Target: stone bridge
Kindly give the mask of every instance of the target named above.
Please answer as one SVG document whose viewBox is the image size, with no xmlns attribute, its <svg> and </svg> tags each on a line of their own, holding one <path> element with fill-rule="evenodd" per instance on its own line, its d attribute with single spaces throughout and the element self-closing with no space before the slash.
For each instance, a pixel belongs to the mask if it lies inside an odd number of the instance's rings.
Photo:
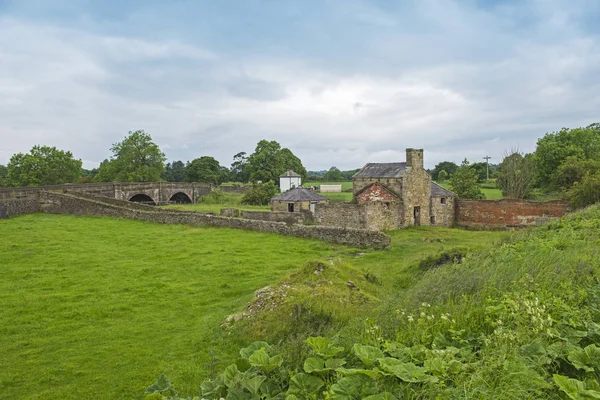
<svg viewBox="0 0 600 400">
<path fill-rule="evenodd" d="M 75 193 L 112 198 L 154 205 L 196 203 L 199 197 L 206 195 L 212 191 L 212 184 L 200 183 L 147 182 L 145 183 L 109 183 L 87 184 L 69 184 L 34 187 L 0 188 L 0 199 L 23 199 L 36 197 L 41 190 L 48 191 L 56 191 L 64 193 Z"/>
</svg>

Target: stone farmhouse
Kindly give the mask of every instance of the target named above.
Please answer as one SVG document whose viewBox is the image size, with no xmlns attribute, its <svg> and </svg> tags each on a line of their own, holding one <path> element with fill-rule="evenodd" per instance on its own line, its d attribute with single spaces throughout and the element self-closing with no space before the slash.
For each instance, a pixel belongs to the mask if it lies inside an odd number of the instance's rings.
<svg viewBox="0 0 600 400">
<path fill-rule="evenodd" d="M 394 212 L 397 226 L 401 227 L 425 225 L 436 225 L 451 226 L 454 221 L 456 194 L 433 182 L 430 175 L 423 167 L 423 150 L 408 148 L 406 152 L 406 162 L 386 163 L 369 163 L 353 176 L 353 194 L 358 204 L 378 203 L 384 203 L 386 207 Z"/>
</svg>

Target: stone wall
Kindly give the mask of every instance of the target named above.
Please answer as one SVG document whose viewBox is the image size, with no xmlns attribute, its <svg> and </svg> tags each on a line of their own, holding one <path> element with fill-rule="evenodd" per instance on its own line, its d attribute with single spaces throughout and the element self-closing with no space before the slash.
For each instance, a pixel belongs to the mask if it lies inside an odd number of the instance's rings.
<svg viewBox="0 0 600 400">
<path fill-rule="evenodd" d="M 312 213 L 308 211 L 300 212 L 281 212 L 259 211 L 251 211 L 241 210 L 241 217 L 246 219 L 266 221 L 279 222 L 284 222 L 288 224 L 300 224 L 309 223 L 313 221 L 313 217 Z"/>
<path fill-rule="evenodd" d="M 436 219 L 432 222 L 432 225 L 449 227 L 454 224 L 455 214 L 455 197 L 431 197 L 431 214 L 430 218 L 433 217 Z M 442 203 L 442 199 L 444 199 L 444 203 Z"/>
<path fill-rule="evenodd" d="M 431 225 L 430 212 L 431 186 L 431 176 L 423 167 L 417 168 L 409 167 L 402 176 L 402 185 L 407 189 L 402 192 L 402 196 L 404 219 L 402 226 L 427 225 Z M 415 221 L 415 207 L 419 207 L 419 221 Z M 416 163 L 420 162 L 416 155 L 412 154 L 413 158 L 412 162 Z M 411 149 L 407 149 L 407 156 L 409 151 Z"/>
<path fill-rule="evenodd" d="M 389 248 L 391 241 L 390 237 L 380 232 L 356 229 L 322 226 L 310 226 L 295 224 L 291 225 L 281 222 L 260 221 L 241 218 L 230 218 L 192 212 L 185 212 L 160 209 L 149 211 L 124 207 L 74 195 L 41 191 L 39 197 L 39 210 L 46 213 L 67 214 L 94 216 L 104 216 L 133 219 L 166 224 L 183 224 L 232 228 L 265 232 L 302 238 L 309 238 L 357 247 Z"/>
<path fill-rule="evenodd" d="M 33 198 L 19 199 L 14 199 L 0 200 L 0 219 L 8 218 L 14 216 L 39 212 L 39 201 L 37 197 Z"/>
<path fill-rule="evenodd" d="M 251 186 L 235 186 L 225 185 L 221 185 L 217 188 L 224 192 L 228 193 L 232 193 L 243 194 L 252 188 Z"/>
<path fill-rule="evenodd" d="M 297 201 L 275 200 L 271 200 L 271 210 L 275 212 L 288 212 L 288 204 L 293 202 L 294 206 L 294 212 L 301 212 L 310 211 L 310 207 L 311 203 L 315 203 L 315 205 L 326 204 L 328 203 L 328 200 L 324 200 L 315 202 L 311 201 Z"/>
<path fill-rule="evenodd" d="M 401 208 L 400 204 L 396 203 L 387 204 L 378 202 L 372 203 L 357 204 L 345 203 L 319 204 L 315 208 L 314 221 L 317 225 L 330 226 L 339 226 L 348 228 L 365 229 L 378 231 L 385 230 L 393 230 L 399 228 Z"/>
<path fill-rule="evenodd" d="M 490 200 L 459 200 L 456 201 L 456 208 L 455 221 L 458 226 L 483 229 L 488 228 L 499 228 L 532 226 L 544 223 L 551 219 L 558 218 L 564 216 L 570 209 L 568 202 L 561 201 L 538 202 L 514 199 Z"/>
</svg>

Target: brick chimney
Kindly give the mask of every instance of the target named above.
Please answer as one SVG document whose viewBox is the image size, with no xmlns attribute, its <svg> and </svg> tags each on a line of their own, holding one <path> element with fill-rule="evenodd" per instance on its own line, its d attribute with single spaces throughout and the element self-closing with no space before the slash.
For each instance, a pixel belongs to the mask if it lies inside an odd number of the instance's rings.
<svg viewBox="0 0 600 400">
<path fill-rule="evenodd" d="M 406 151 L 406 160 L 407 166 L 416 169 L 423 169 L 423 149 L 419 149 L 407 148 Z"/>
</svg>

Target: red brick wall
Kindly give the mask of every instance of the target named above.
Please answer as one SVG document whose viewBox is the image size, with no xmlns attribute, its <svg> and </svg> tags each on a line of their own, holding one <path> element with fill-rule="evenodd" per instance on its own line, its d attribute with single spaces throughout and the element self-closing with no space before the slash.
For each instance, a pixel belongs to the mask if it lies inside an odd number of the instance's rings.
<svg viewBox="0 0 600 400">
<path fill-rule="evenodd" d="M 455 221 L 459 226 L 474 227 L 517 227 L 537 225 L 545 222 L 550 219 L 564 216 L 569 210 L 569 204 L 564 201 L 537 202 L 513 199 L 503 199 L 501 200 L 457 200 Z"/>
<path fill-rule="evenodd" d="M 369 187 L 362 192 L 356 196 L 358 204 L 377 201 L 388 202 L 397 201 L 400 199 L 395 195 L 393 194 L 378 183 L 374 183 Z"/>
</svg>

